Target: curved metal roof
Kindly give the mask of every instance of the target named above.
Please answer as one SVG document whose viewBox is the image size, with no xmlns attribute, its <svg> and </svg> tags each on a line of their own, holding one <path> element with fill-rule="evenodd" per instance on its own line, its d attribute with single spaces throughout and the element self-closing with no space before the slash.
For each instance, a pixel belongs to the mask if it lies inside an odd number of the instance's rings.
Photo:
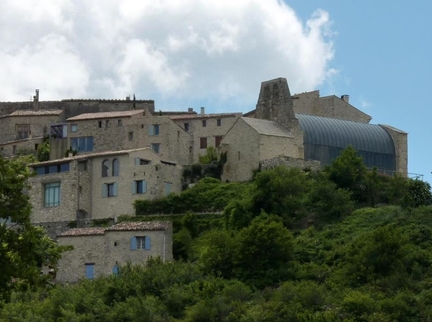
<svg viewBox="0 0 432 322">
<path fill-rule="evenodd" d="M 298 114 L 295 114 L 299 121 L 300 126 L 304 133 L 305 157 L 307 159 L 320 160 L 323 165 L 331 163 L 332 160 L 339 155 L 340 151 L 350 145 L 354 147 L 364 159 L 366 166 L 371 167 L 376 167 L 384 169 L 395 169 L 395 149 L 393 140 L 387 131 L 378 125 L 314 116 Z"/>
</svg>

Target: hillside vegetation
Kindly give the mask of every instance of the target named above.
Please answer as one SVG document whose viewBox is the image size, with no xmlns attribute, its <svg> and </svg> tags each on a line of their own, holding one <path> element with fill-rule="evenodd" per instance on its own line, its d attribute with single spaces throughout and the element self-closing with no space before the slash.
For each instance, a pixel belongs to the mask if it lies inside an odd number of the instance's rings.
<svg viewBox="0 0 432 322">
<path fill-rule="evenodd" d="M 284 321 L 430 321 L 432 316 L 432 195 L 428 184 L 418 180 L 381 176 L 375 171 L 366 170 L 353 149 L 348 148 L 331 166 L 320 172 L 302 171 L 295 169 L 280 168 L 258 173 L 252 181 L 244 184 L 232 183 L 225 184 L 211 178 L 203 179 L 194 187 L 181 194 L 152 202 L 142 201 L 136 203 L 137 212 L 143 215 L 135 217 L 123 217 L 122 220 L 148 220 L 148 214 L 163 213 L 187 213 L 181 216 L 173 215 L 175 263 L 163 263 L 157 258 L 149 261 L 146 266 L 127 266 L 122 268 L 119 276 L 109 276 L 91 281 L 85 280 L 73 285 L 60 285 L 14 290 L 9 298 L 3 303 L 0 315 L 0 321 Z M 195 214 L 208 211 L 219 212 L 211 215 Z"/>
</svg>

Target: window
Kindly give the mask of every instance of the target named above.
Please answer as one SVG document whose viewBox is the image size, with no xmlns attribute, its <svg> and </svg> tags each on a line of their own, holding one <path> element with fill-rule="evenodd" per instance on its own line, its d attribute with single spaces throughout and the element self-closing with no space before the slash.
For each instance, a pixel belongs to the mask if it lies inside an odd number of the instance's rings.
<svg viewBox="0 0 432 322">
<path fill-rule="evenodd" d="M 23 139 L 29 138 L 30 128 L 29 124 L 25 124 L 23 125 L 16 125 L 17 137 L 18 140 Z"/>
<path fill-rule="evenodd" d="M 172 193 L 171 192 L 172 183 L 168 182 L 165 182 L 164 185 L 164 190 L 165 196 L 167 196 Z"/>
<path fill-rule="evenodd" d="M 52 183 L 48 183 L 44 184 L 44 207 L 52 207 L 59 206 L 60 204 L 60 182 L 54 182 Z"/>
<path fill-rule="evenodd" d="M 136 157 L 135 160 L 135 165 L 147 165 L 151 163 L 151 161 L 150 160 L 142 159 L 138 157 Z"/>
<path fill-rule="evenodd" d="M 87 169 L 87 161 L 79 161 L 78 164 L 78 170 L 81 171 L 86 171 Z"/>
<path fill-rule="evenodd" d="M 112 270 L 112 274 L 115 275 L 119 275 L 120 270 L 118 265 L 114 265 L 116 266 L 113 266 Z"/>
<path fill-rule="evenodd" d="M 158 124 L 153 124 L 149 126 L 149 135 L 159 135 L 160 131 L 160 125 Z"/>
<path fill-rule="evenodd" d="M 118 119 L 117 124 L 117 126 L 120 126 L 118 127 L 122 126 L 122 120 L 120 119 Z"/>
<path fill-rule="evenodd" d="M 206 137 L 202 137 L 201 139 L 200 137 L 200 148 L 203 149 L 207 148 L 207 139 Z"/>
<path fill-rule="evenodd" d="M 131 141 L 133 140 L 133 133 L 134 135 L 133 131 L 129 132 L 128 133 L 128 140 Z"/>
<path fill-rule="evenodd" d="M 70 163 L 63 163 L 61 164 L 57 164 L 48 166 L 44 166 L 36 167 L 35 169 L 37 174 L 40 175 L 48 174 L 52 173 L 67 172 L 70 170 Z"/>
<path fill-rule="evenodd" d="M 131 238 L 131 244 L 130 242 L 131 250 L 150 250 L 151 246 L 151 241 L 150 237 L 146 236 L 135 236 Z"/>
<path fill-rule="evenodd" d="M 219 147 L 222 139 L 222 136 L 215 136 L 215 147 Z"/>
<path fill-rule="evenodd" d="M 110 164 L 109 160 L 104 160 L 102 164 L 102 177 L 108 177 L 109 173 L 109 168 Z"/>
<path fill-rule="evenodd" d="M 98 121 L 98 127 L 101 128 L 102 128 L 102 123 L 103 125 L 102 121 Z"/>
<path fill-rule="evenodd" d="M 141 194 L 146 193 L 147 189 L 147 184 L 145 180 L 137 180 L 132 182 L 132 194 Z"/>
<path fill-rule="evenodd" d="M 75 137 L 77 138 L 72 138 L 70 139 L 71 145 L 71 149 L 75 151 L 85 152 L 89 152 L 93 151 L 93 137 Z"/>
<path fill-rule="evenodd" d="M 118 159 L 114 159 L 112 162 L 112 176 L 119 176 L 119 161 Z"/>
<path fill-rule="evenodd" d="M 206 127 L 206 123 L 207 125 L 206 121 L 207 120 L 202 120 L 202 127 Z"/>
<path fill-rule="evenodd" d="M 189 123 L 184 123 L 184 129 L 185 131 L 189 131 Z"/>
<path fill-rule="evenodd" d="M 116 183 L 105 183 L 107 184 L 103 184 L 102 191 L 102 196 L 103 198 L 110 197 L 116 197 L 118 194 L 118 184 Z"/>
<path fill-rule="evenodd" d="M 85 266 L 85 270 L 86 278 L 89 279 L 94 279 L 94 272 L 95 264 L 93 263 L 86 263 Z"/>
<path fill-rule="evenodd" d="M 217 126 L 221 126 L 221 122 L 222 124 L 221 120 L 222 119 L 217 119 Z"/>
<path fill-rule="evenodd" d="M 153 143 L 151 144 L 151 148 L 155 153 L 159 153 L 160 151 L 160 144 L 158 143 Z"/>
<path fill-rule="evenodd" d="M 74 133 L 78 131 L 78 125 L 76 124 L 71 124 L 70 129 L 71 133 Z"/>
<path fill-rule="evenodd" d="M 106 120 L 105 123 L 105 124 L 108 129 L 109 125 L 109 120 Z"/>
</svg>

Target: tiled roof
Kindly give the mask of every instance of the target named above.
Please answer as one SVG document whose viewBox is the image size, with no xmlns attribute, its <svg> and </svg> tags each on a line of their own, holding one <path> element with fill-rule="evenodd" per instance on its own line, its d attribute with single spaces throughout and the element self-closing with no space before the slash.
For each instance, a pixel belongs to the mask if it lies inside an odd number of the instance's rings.
<svg viewBox="0 0 432 322">
<path fill-rule="evenodd" d="M 273 121 L 244 117 L 240 118 L 243 120 L 256 131 L 260 134 L 265 135 L 271 136 L 288 137 L 292 138 L 293 136 L 291 132 L 287 129 Z"/>
<path fill-rule="evenodd" d="M 116 155 L 120 155 L 127 154 L 133 152 L 147 150 L 152 151 L 151 149 L 147 147 L 148 148 L 142 148 L 126 150 L 112 151 L 106 151 L 102 152 L 92 153 L 81 155 L 76 155 L 71 157 L 67 157 L 60 159 L 52 160 L 36 163 L 28 164 L 32 167 L 36 166 L 47 165 L 60 163 L 64 163 L 66 162 L 75 160 L 92 158 L 99 157 Z"/>
<path fill-rule="evenodd" d="M 170 222 L 164 221 L 149 221 L 145 222 L 124 222 L 114 225 L 110 227 L 98 227 L 80 228 L 76 228 L 70 229 L 66 231 L 59 235 L 59 237 L 79 236 L 98 235 L 103 235 L 107 231 L 150 231 L 165 230 L 170 226 Z"/>
<path fill-rule="evenodd" d="M 115 118 L 130 117 L 134 115 L 140 114 L 144 114 L 145 110 L 129 110 L 127 111 L 103 112 L 95 113 L 87 113 L 78 115 L 74 117 L 68 118 L 67 121 L 74 121 L 85 120 L 107 118 Z"/>
<path fill-rule="evenodd" d="M 10 116 L 54 116 L 59 115 L 64 111 L 60 110 L 18 110 L 10 114 Z"/>
<path fill-rule="evenodd" d="M 102 227 L 90 227 L 88 228 L 76 228 L 70 229 L 66 231 L 59 235 L 60 237 L 71 236 L 77 236 L 96 235 L 103 235 L 105 231 L 106 228 Z"/>
<path fill-rule="evenodd" d="M 157 221 L 149 221 L 145 222 L 125 222 L 119 223 L 106 229 L 108 231 L 127 231 L 148 230 L 164 230 L 168 228 L 170 223 L 171 222 Z"/>
<path fill-rule="evenodd" d="M 13 140 L 2 142 L 1 141 L 0 146 L 2 146 L 10 144 L 18 144 L 20 143 L 29 141 L 34 140 L 41 140 L 44 138 L 42 137 L 34 137 L 30 138 L 27 138 L 23 139 Z"/>
<path fill-rule="evenodd" d="M 173 120 L 196 119 L 204 119 L 213 118 L 230 117 L 234 117 L 241 114 L 229 113 L 220 113 L 218 114 L 193 114 L 177 115 L 169 117 Z"/>
</svg>

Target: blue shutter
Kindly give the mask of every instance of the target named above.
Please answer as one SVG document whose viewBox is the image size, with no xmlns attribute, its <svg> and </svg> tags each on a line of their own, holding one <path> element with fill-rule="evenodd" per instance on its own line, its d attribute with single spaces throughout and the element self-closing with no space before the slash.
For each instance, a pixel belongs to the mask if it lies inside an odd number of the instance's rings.
<svg viewBox="0 0 432 322">
<path fill-rule="evenodd" d="M 151 241 L 150 237 L 146 236 L 145 239 L 145 248 L 146 250 L 150 250 L 151 242 Z"/>
<path fill-rule="evenodd" d="M 132 181 L 132 194 L 136 194 L 137 193 L 136 188 L 136 181 Z"/>
<path fill-rule="evenodd" d="M 130 249 L 132 250 L 136 250 L 137 248 L 137 242 L 136 237 L 131 237 L 130 245 Z"/>
<path fill-rule="evenodd" d="M 102 197 L 105 198 L 107 197 L 108 193 L 107 184 L 103 184 L 102 187 Z"/>
<path fill-rule="evenodd" d="M 89 279 L 93 279 L 94 277 L 94 264 L 87 264 L 85 265 L 86 273 L 86 278 Z"/>
<path fill-rule="evenodd" d="M 140 165 L 140 158 L 139 157 L 135 157 L 135 164 L 136 166 Z"/>
<path fill-rule="evenodd" d="M 145 193 L 146 193 L 147 189 L 147 185 L 146 180 L 143 180 L 142 183 L 142 192 Z"/>
<path fill-rule="evenodd" d="M 117 183 L 113 183 L 113 196 L 117 196 L 118 194 L 118 185 Z"/>
<path fill-rule="evenodd" d="M 150 125 L 149 128 L 149 135 L 152 136 L 154 132 L 153 131 L 153 125 Z"/>
<path fill-rule="evenodd" d="M 119 268 L 116 264 L 115 266 L 113 266 L 112 270 L 112 274 L 117 275 L 119 274 Z"/>
<path fill-rule="evenodd" d="M 168 196 L 171 192 L 171 183 L 165 182 L 165 196 Z"/>
<path fill-rule="evenodd" d="M 93 137 L 87 137 L 87 151 L 93 151 Z"/>
</svg>

